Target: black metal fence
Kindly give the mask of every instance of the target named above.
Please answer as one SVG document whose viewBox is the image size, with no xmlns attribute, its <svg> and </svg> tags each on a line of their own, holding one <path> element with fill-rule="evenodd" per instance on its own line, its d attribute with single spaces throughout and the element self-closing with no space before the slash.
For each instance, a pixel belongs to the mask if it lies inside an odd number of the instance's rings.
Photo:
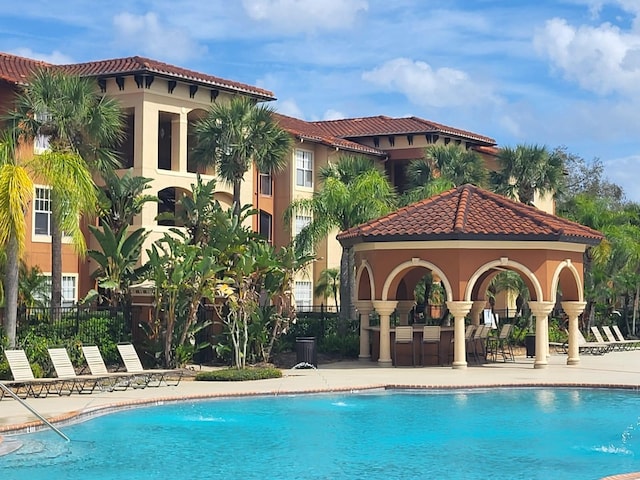
<svg viewBox="0 0 640 480">
<path fill-rule="evenodd" d="M 29 336 L 37 335 L 45 337 L 52 341 L 63 341 L 75 339 L 85 344 L 97 344 L 107 337 L 115 342 L 129 341 L 131 337 L 131 329 L 130 312 L 123 309 L 104 309 L 73 307 L 64 307 L 53 309 L 49 307 L 22 308 L 18 312 L 16 336 L 19 341 Z M 4 320 L 4 310 L 0 308 L 0 318 Z"/>
</svg>

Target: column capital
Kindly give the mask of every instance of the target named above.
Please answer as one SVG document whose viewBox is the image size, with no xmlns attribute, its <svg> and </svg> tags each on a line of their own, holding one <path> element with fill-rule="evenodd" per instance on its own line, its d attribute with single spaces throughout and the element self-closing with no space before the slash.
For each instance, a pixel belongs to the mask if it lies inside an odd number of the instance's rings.
<svg viewBox="0 0 640 480">
<path fill-rule="evenodd" d="M 453 318 L 458 318 L 466 316 L 469 312 L 473 306 L 473 302 L 469 301 L 447 301 L 446 303 L 447 307 L 451 313 L 455 317 Z"/>
<path fill-rule="evenodd" d="M 354 305 L 356 309 L 359 313 L 363 315 L 367 315 L 371 313 L 374 309 L 373 304 L 371 300 L 359 300 L 354 302 Z"/>
<path fill-rule="evenodd" d="M 584 310 L 586 306 L 586 302 L 572 301 L 562 301 L 561 305 L 566 314 L 570 317 L 578 317 Z"/>
<path fill-rule="evenodd" d="M 395 311 L 398 301 L 386 301 L 378 300 L 372 302 L 374 308 L 376 312 L 380 315 L 391 315 Z"/>
<path fill-rule="evenodd" d="M 555 305 L 555 302 L 541 301 L 529 301 L 528 304 L 529 307 L 535 317 L 547 317 L 548 315 L 553 309 Z"/>
</svg>

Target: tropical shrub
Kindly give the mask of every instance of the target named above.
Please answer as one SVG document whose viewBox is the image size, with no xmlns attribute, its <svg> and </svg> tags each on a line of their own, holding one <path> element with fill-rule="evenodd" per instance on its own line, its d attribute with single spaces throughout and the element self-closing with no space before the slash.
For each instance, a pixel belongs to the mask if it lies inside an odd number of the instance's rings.
<svg viewBox="0 0 640 480">
<path fill-rule="evenodd" d="M 278 378 L 282 377 L 282 371 L 273 367 L 249 367 L 241 369 L 232 368 L 203 372 L 199 372 L 194 379 L 197 381 L 241 381 L 258 380 L 272 378 Z"/>
</svg>

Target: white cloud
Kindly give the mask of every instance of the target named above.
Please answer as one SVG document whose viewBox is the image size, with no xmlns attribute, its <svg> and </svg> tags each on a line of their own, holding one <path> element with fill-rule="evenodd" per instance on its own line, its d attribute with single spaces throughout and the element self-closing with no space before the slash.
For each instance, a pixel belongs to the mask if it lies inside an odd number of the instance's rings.
<svg viewBox="0 0 640 480">
<path fill-rule="evenodd" d="M 295 33 L 300 32 L 310 32 L 322 30 L 337 30 L 351 27 L 355 22 L 359 14 L 368 10 L 368 2 L 363 0 L 243 0 L 243 6 L 248 16 L 255 21 L 270 23 L 281 32 Z"/>
<path fill-rule="evenodd" d="M 170 27 L 160 22 L 157 14 L 150 12 L 143 15 L 136 15 L 126 12 L 113 16 L 113 23 L 116 30 L 115 37 L 121 45 L 130 49 L 134 44 L 141 54 L 150 56 L 159 59 L 164 59 L 178 62 L 193 58 L 205 52 L 206 48 L 198 44 L 190 38 L 189 31 L 183 28 Z"/>
<path fill-rule="evenodd" d="M 275 105 L 275 109 L 278 113 L 292 117 L 303 119 L 304 117 L 302 111 L 293 99 L 288 99 L 284 100 L 278 100 Z"/>
<path fill-rule="evenodd" d="M 472 80 L 465 71 L 445 67 L 434 69 L 424 61 L 415 61 L 405 58 L 396 58 L 385 63 L 379 67 L 361 74 L 364 80 L 372 83 L 403 94 L 413 103 L 425 107 L 441 107 L 481 105 L 488 101 L 492 103 L 496 101 L 490 87 Z"/>
<path fill-rule="evenodd" d="M 534 45 L 539 53 L 549 58 L 552 64 L 556 68 L 569 80 L 577 82 L 582 88 L 599 94 L 622 93 L 637 93 L 637 86 L 640 81 L 640 35 L 622 30 L 618 27 L 609 23 L 604 23 L 595 27 L 585 25 L 577 27 L 572 26 L 565 19 L 555 18 L 546 22 L 545 27 L 535 32 Z"/>
<path fill-rule="evenodd" d="M 29 48 L 19 48 L 14 50 L 10 53 L 20 56 L 28 58 L 42 61 L 53 64 L 69 64 L 74 62 L 73 58 L 60 52 L 61 51 L 55 50 L 50 53 L 44 53 L 36 52 Z"/>
<path fill-rule="evenodd" d="M 329 121 L 330 120 L 334 120 L 343 119 L 347 117 L 341 112 L 333 109 L 329 109 L 327 110 L 326 110 L 323 116 L 323 120 Z"/>
</svg>

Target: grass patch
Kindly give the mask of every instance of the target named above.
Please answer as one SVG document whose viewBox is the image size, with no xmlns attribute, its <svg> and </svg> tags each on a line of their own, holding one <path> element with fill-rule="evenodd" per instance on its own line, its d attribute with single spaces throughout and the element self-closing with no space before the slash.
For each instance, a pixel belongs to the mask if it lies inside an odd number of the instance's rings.
<svg viewBox="0 0 640 480">
<path fill-rule="evenodd" d="M 282 373 L 281 370 L 273 367 L 249 367 L 251 368 L 239 369 L 232 368 L 203 372 L 199 372 L 195 377 L 195 381 L 242 381 L 257 380 L 282 377 Z"/>
</svg>

